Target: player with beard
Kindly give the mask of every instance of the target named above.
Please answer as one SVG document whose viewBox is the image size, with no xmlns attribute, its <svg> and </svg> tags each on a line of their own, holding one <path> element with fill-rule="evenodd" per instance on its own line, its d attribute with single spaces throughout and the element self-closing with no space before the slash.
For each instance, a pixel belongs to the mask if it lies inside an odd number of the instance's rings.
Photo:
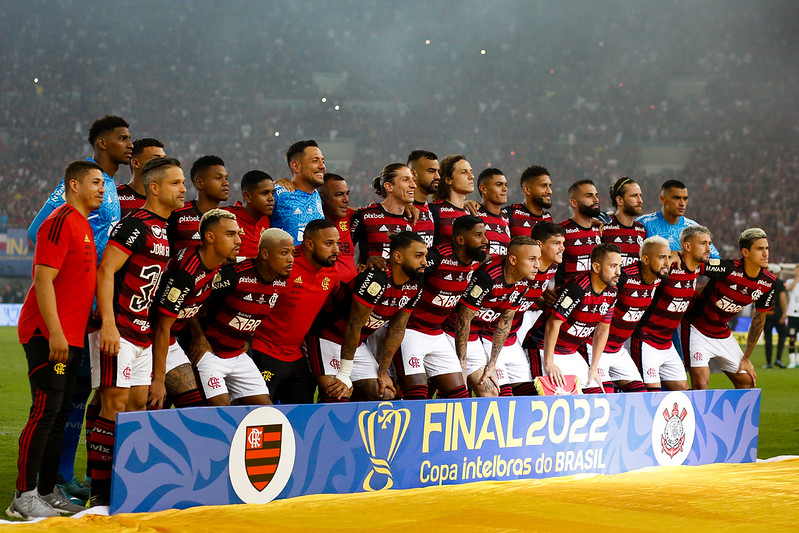
<svg viewBox="0 0 799 533">
<path fill-rule="evenodd" d="M 527 282 L 527 287 L 520 301 L 519 308 L 514 316 L 510 332 L 501 356 L 504 360 L 508 376 L 514 395 L 536 395 L 532 379 L 532 366 L 529 356 L 523 346 L 525 338 L 545 306 L 543 294 L 553 278 L 561 261 L 564 248 L 565 230 L 559 225 L 547 220 L 536 222 L 531 233 L 531 238 L 538 242 L 541 249 L 541 256 L 539 260 L 538 271 L 533 279 Z M 537 359 L 535 363 L 540 366 Z"/>
<path fill-rule="evenodd" d="M 327 172 L 324 177 L 324 184 L 318 189 L 322 200 L 325 218 L 335 223 L 340 236 L 339 249 L 339 255 L 335 265 L 339 275 L 339 280 L 343 283 L 348 283 L 358 274 L 354 259 L 354 246 L 351 233 L 352 218 L 355 213 L 353 209 L 349 208 L 350 198 L 350 190 L 346 181 L 342 176 Z"/>
<path fill-rule="evenodd" d="M 478 177 L 477 183 L 482 202 L 477 214 L 482 218 L 486 226 L 486 234 L 489 241 L 489 253 L 493 256 L 502 256 L 507 255 L 507 247 L 511 237 L 507 212 L 507 208 L 503 207 L 507 203 L 508 191 L 507 180 L 503 173 L 500 169 L 491 167 L 482 171 Z"/>
<path fill-rule="evenodd" d="M 429 206 L 435 225 L 435 232 L 434 245 L 451 242 L 452 232 L 452 225 L 455 219 L 469 213 L 466 207 L 467 196 L 474 191 L 474 174 L 470 164 L 463 155 L 451 155 L 444 158 L 440 164 L 441 179 L 437 190 L 434 196 L 435 202 Z"/>
<path fill-rule="evenodd" d="M 428 248 L 432 248 L 435 232 L 435 226 L 428 202 L 428 197 L 438 191 L 440 180 L 440 167 L 437 155 L 433 152 L 422 150 L 413 150 L 407 158 L 407 165 L 411 170 L 416 186 L 414 190 L 414 200 L 413 204 L 419 211 L 419 219 L 414 225 L 414 231 L 424 239 Z"/>
<path fill-rule="evenodd" d="M 142 208 L 146 201 L 146 188 L 143 181 L 143 167 L 150 159 L 166 157 L 163 142 L 153 138 L 144 138 L 133 141 L 132 155 L 130 161 L 131 179 L 127 184 L 118 184 L 117 189 L 120 204 L 121 218 L 134 210 Z"/>
<path fill-rule="evenodd" d="M 769 244 L 766 233 L 761 228 L 750 228 L 743 231 L 739 238 L 739 247 L 743 257 L 734 261 L 722 261 L 713 259 L 703 268 L 701 273 L 710 277 L 710 281 L 701 294 L 691 305 L 683 322 L 681 335 L 684 353 L 691 355 L 686 360 L 693 389 L 703 390 L 707 388 L 710 372 L 724 372 L 736 388 L 752 388 L 756 386 L 756 374 L 750 357 L 764 329 L 766 313 L 772 308 L 776 275 L 768 270 Z M 746 348 L 742 351 L 729 326 L 730 320 L 749 304 L 754 304 L 754 311 L 748 333 Z"/>
<path fill-rule="evenodd" d="M 617 288 L 617 297 L 607 342 L 598 367 L 599 374 L 606 392 L 613 392 L 613 384 L 621 392 L 646 392 L 640 373 L 630 355 L 627 342 L 652 302 L 658 285 L 668 277 L 670 252 L 668 242 L 664 238 L 654 236 L 645 240 L 641 248 L 639 261 L 622 269 Z M 587 348 L 591 359 L 592 349 L 590 343 Z"/>
<path fill-rule="evenodd" d="M 303 234 L 308 223 L 313 220 L 325 218 L 320 195 L 317 189 L 323 185 L 326 169 L 324 156 L 316 141 L 312 140 L 297 141 L 286 150 L 286 158 L 291 174 L 291 187 L 285 187 L 278 183 L 275 192 L 275 206 L 271 219 L 271 226 L 283 229 L 292 235 L 297 246 L 303 242 Z"/>
<path fill-rule="evenodd" d="M 566 230 L 565 249 L 562 262 L 555 277 L 556 285 L 560 287 L 567 281 L 584 272 L 591 270 L 591 255 L 594 245 L 601 243 L 601 231 L 599 227 L 592 224 L 592 220 L 601 214 L 598 192 L 592 180 L 584 179 L 573 183 L 568 190 L 572 212 L 572 217 L 559 223 Z"/>
<path fill-rule="evenodd" d="M 379 175 L 373 179 L 372 186 L 375 193 L 382 197 L 383 201 L 357 210 L 352 218 L 351 229 L 352 241 L 358 248 L 358 264 L 366 264 L 369 257 L 380 257 L 387 260 L 390 252 L 390 236 L 403 231 L 412 231 L 413 227 L 411 220 L 405 214 L 408 207 L 413 203 L 415 184 L 410 169 L 402 163 L 394 163 L 384 167 Z"/>
<path fill-rule="evenodd" d="M 260 238 L 263 232 L 270 227 L 269 216 L 273 213 L 275 185 L 271 176 L 265 172 L 258 170 L 250 170 L 243 175 L 241 181 L 241 192 L 243 201 L 238 201 L 233 205 L 222 208 L 236 215 L 237 222 L 243 232 L 241 236 L 242 242 L 239 252 L 239 259 L 252 258 L 258 256 Z"/>
<path fill-rule="evenodd" d="M 88 463 L 93 483 L 98 485 L 101 495 L 105 492 L 104 485 L 110 484 L 110 464 L 105 449 L 110 446 L 106 428 L 114 423 L 117 412 L 139 411 L 145 408 L 153 368 L 152 341 L 149 312 L 158 283 L 170 257 L 167 235 L 167 219 L 172 211 L 183 206 L 185 198 L 185 178 L 178 160 L 170 158 L 153 158 L 144 166 L 142 177 L 148 195 L 143 208 L 135 210 L 119 222 L 113 229 L 98 271 L 97 298 L 100 329 L 89 334 L 92 377 L 92 387 L 97 390 L 92 405 L 99 397 L 98 412 L 87 412 L 87 425 L 94 428 L 87 437 Z"/>
<path fill-rule="evenodd" d="M 516 309 L 527 286 L 526 280 L 532 280 L 537 275 L 540 256 L 540 245 L 530 237 L 518 236 L 510 240 L 507 256 L 494 257 L 490 262 L 484 264 L 477 270 L 459 303 L 459 307 L 444 324 L 444 330 L 450 336 L 459 359 L 470 390 L 479 396 L 487 397 L 512 394 L 503 361 L 498 357 L 508 337 Z"/>
<path fill-rule="evenodd" d="M 394 357 L 394 364 L 404 399 L 428 399 L 428 380 L 438 391 L 441 398 L 468 397 L 461 366 L 452 344 L 444 333 L 442 326 L 457 305 L 478 266 L 486 259 L 488 243 L 484 224 L 480 217 L 465 214 L 453 222 L 453 239 L 451 244 L 443 244 L 430 250 L 422 294 L 409 319 L 400 350 Z M 387 368 L 382 365 L 379 377 L 381 383 L 386 381 Z"/>
<path fill-rule="evenodd" d="M 205 213 L 212 209 L 218 208 L 221 202 L 227 201 L 229 197 L 229 189 L 228 174 L 221 158 L 213 155 L 206 155 L 197 159 L 192 165 L 189 178 L 197 191 L 197 199 L 186 202 L 183 208 L 173 211 L 169 218 L 167 227 L 171 253 L 174 255 L 185 248 L 198 246 L 201 242 L 201 234 L 199 230 L 200 220 Z"/>
<path fill-rule="evenodd" d="M 388 273 L 382 270 L 367 270 L 358 275 L 347 288 L 339 293 L 334 312 L 321 315 L 312 335 L 307 338 L 307 352 L 312 369 L 319 383 L 320 396 L 324 402 L 346 401 L 354 390 L 357 398 L 370 400 L 391 399 L 395 396 L 394 386 L 387 373 L 392 357 L 400 346 L 409 317 L 421 293 L 421 285 L 427 261 L 427 249 L 422 238 L 411 231 L 404 231 L 391 236 Z M 373 335 L 386 324 L 385 336 Z"/>
<path fill-rule="evenodd" d="M 294 261 L 294 249 L 292 236 L 278 228 L 264 230 L 259 241 L 258 253 L 255 257 L 222 267 L 219 279 L 214 282 L 212 292 L 206 307 L 208 311 L 199 321 L 190 323 L 192 340 L 189 356 L 197 371 L 207 404 L 213 406 L 228 406 L 233 401 L 247 405 L 262 405 L 271 404 L 268 390 L 258 368 L 246 352 L 255 329 L 268 318 L 280 297 L 288 288 L 287 279 L 291 272 Z"/>
<path fill-rule="evenodd" d="M 693 225 L 684 229 L 680 237 L 682 249 L 677 258 L 670 266 L 668 276 L 660 283 L 653 300 L 630 340 L 630 353 L 643 378 L 644 383 L 648 390 L 688 390 L 685 367 L 673 343 L 673 337 L 696 293 L 697 278 L 701 271 L 701 267 L 709 261 L 711 241 L 710 231 L 703 226 Z"/>
<path fill-rule="evenodd" d="M 292 285 L 278 300 L 268 322 L 263 322 L 256 328 L 253 340 L 253 357 L 269 388 L 271 399 L 275 404 L 313 403 L 316 383 L 300 348 L 314 321 L 326 300 L 339 286 L 338 272 L 335 266 L 339 253 L 339 233 L 334 222 L 324 219 L 310 221 L 304 231 L 302 245 L 295 248 L 295 260 L 289 279 Z"/>
<path fill-rule="evenodd" d="M 525 198 L 523 203 L 510 205 L 507 209 L 509 221 L 511 236 L 522 235 L 529 236 L 534 225 L 541 220 L 552 220 L 551 216 L 546 210 L 552 207 L 552 183 L 549 171 L 542 166 L 532 165 L 523 171 L 520 180 L 520 185 Z"/>
<path fill-rule="evenodd" d="M 611 203 L 616 209 L 616 213 L 611 216 L 610 222 L 604 225 L 601 236 L 602 242 L 618 245 L 622 250 L 623 266 L 628 266 L 639 261 L 641 245 L 646 237 L 646 231 L 643 225 L 634 218 L 641 215 L 643 203 L 641 188 L 636 182 L 626 176 L 618 179 L 611 185 L 610 190 Z"/>
<path fill-rule="evenodd" d="M 565 284 L 555 305 L 547 310 L 539 320 L 545 322 L 542 352 L 544 373 L 559 387 L 565 387 L 564 375 L 576 375 L 584 393 L 602 393 L 601 382 L 598 373 L 598 364 L 602 357 L 594 357 L 589 365 L 579 351 L 590 336 L 597 353 L 602 353 L 607 341 L 616 293 L 616 286 L 621 272 L 621 252 L 617 245 L 597 244 L 591 252 L 590 259 L 591 269 L 570 280 Z"/>
</svg>

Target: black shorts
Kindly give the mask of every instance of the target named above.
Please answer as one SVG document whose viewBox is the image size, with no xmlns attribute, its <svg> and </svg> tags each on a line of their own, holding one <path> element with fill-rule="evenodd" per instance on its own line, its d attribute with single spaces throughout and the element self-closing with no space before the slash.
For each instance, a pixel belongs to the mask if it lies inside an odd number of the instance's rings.
<svg viewBox="0 0 799 533">
<path fill-rule="evenodd" d="M 316 389 L 316 381 L 313 377 L 307 359 L 303 357 L 295 361 L 288 362 L 277 359 L 261 352 L 253 350 L 251 356 L 262 374 L 270 393 L 270 397 L 273 403 L 288 404 L 301 404 L 314 403 L 314 396 Z"/>
<path fill-rule="evenodd" d="M 788 316 L 787 323 L 788 335 L 792 336 L 796 336 L 799 331 L 799 317 L 792 316 Z"/>
</svg>

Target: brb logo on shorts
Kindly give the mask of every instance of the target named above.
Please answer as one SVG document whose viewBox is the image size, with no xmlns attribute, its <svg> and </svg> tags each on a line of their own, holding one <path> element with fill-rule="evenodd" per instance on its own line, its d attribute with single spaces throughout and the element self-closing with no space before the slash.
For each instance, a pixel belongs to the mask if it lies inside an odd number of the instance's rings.
<svg viewBox="0 0 799 533">
<path fill-rule="evenodd" d="M 377 491 L 391 488 L 393 484 L 393 478 L 390 468 L 390 464 L 397 452 L 403 440 L 410 423 L 410 411 L 406 408 L 394 409 L 392 402 L 381 402 L 375 411 L 363 411 L 359 414 L 358 421 L 361 436 L 366 450 L 369 455 L 372 467 L 363 483 L 363 490 L 368 491 Z M 382 477 L 382 487 L 379 481 Z"/>
<path fill-rule="evenodd" d="M 693 406 L 688 396 L 684 392 L 675 391 L 668 394 L 660 403 L 654 416 L 652 434 L 652 444 L 655 457 L 659 465 L 666 466 L 681 465 L 687 457 L 693 444 L 696 426 L 696 420 Z"/>
<path fill-rule="evenodd" d="M 278 496 L 286 485 L 292 472 L 295 459 L 295 441 L 293 429 L 284 414 L 272 407 L 261 407 L 249 413 L 240 423 L 232 439 L 229 461 L 230 480 L 236 494 L 245 503 L 268 503 Z"/>
</svg>

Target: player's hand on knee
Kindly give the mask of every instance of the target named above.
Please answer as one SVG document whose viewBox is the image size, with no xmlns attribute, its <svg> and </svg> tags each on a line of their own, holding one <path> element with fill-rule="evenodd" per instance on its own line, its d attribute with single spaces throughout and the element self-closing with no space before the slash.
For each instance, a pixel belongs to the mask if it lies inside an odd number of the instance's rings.
<svg viewBox="0 0 799 533">
<path fill-rule="evenodd" d="M 378 376 L 378 392 L 377 397 L 381 399 L 393 399 L 396 395 L 396 391 L 393 382 L 386 372 Z"/>
<path fill-rule="evenodd" d="M 482 386 L 487 390 L 495 389 L 499 391 L 498 379 L 496 373 L 496 369 L 494 365 L 488 364 L 484 369 L 481 377 L 479 381 Z"/>
<path fill-rule="evenodd" d="M 163 381 L 154 380 L 149 387 L 147 405 L 148 409 L 158 410 L 163 407 L 166 397 L 166 389 Z"/>
<path fill-rule="evenodd" d="M 757 376 L 753 365 L 750 358 L 743 358 L 740 363 L 737 373 L 739 376 L 745 379 L 748 377 L 751 381 L 751 385 L 753 388 L 756 386 L 756 382 Z"/>
</svg>

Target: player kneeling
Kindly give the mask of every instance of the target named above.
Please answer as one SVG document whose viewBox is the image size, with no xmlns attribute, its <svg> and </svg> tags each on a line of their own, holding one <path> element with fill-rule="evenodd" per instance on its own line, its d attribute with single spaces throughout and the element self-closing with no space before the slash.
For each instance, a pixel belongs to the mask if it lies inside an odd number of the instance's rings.
<svg viewBox="0 0 799 533">
<path fill-rule="evenodd" d="M 354 389 L 357 398 L 370 400 L 391 399 L 396 393 L 388 371 L 392 357 L 402 342 L 407 322 L 421 292 L 421 284 L 427 260 L 427 249 L 421 236 L 409 231 L 403 231 L 391 236 L 388 272 L 380 270 L 367 270 L 357 276 L 338 296 L 336 308 L 333 312 L 320 315 L 321 319 L 307 339 L 305 348 L 313 372 L 319 383 L 320 400 L 326 402 L 347 401 Z M 374 334 L 386 324 L 385 334 L 382 339 Z M 333 321 L 324 321 L 327 315 Z"/>
<path fill-rule="evenodd" d="M 198 373 L 207 404 L 213 406 L 226 406 L 234 402 L 249 405 L 266 405 L 271 403 L 265 381 L 253 360 L 246 352 L 254 331 L 270 314 L 280 296 L 288 287 L 287 279 L 294 263 L 294 248 L 292 236 L 279 228 L 270 228 L 261 233 L 256 257 L 231 265 L 225 265 L 220 272 L 220 278 L 214 282 L 206 313 L 200 320 L 190 324 L 192 339 L 189 355 Z"/>
</svg>

